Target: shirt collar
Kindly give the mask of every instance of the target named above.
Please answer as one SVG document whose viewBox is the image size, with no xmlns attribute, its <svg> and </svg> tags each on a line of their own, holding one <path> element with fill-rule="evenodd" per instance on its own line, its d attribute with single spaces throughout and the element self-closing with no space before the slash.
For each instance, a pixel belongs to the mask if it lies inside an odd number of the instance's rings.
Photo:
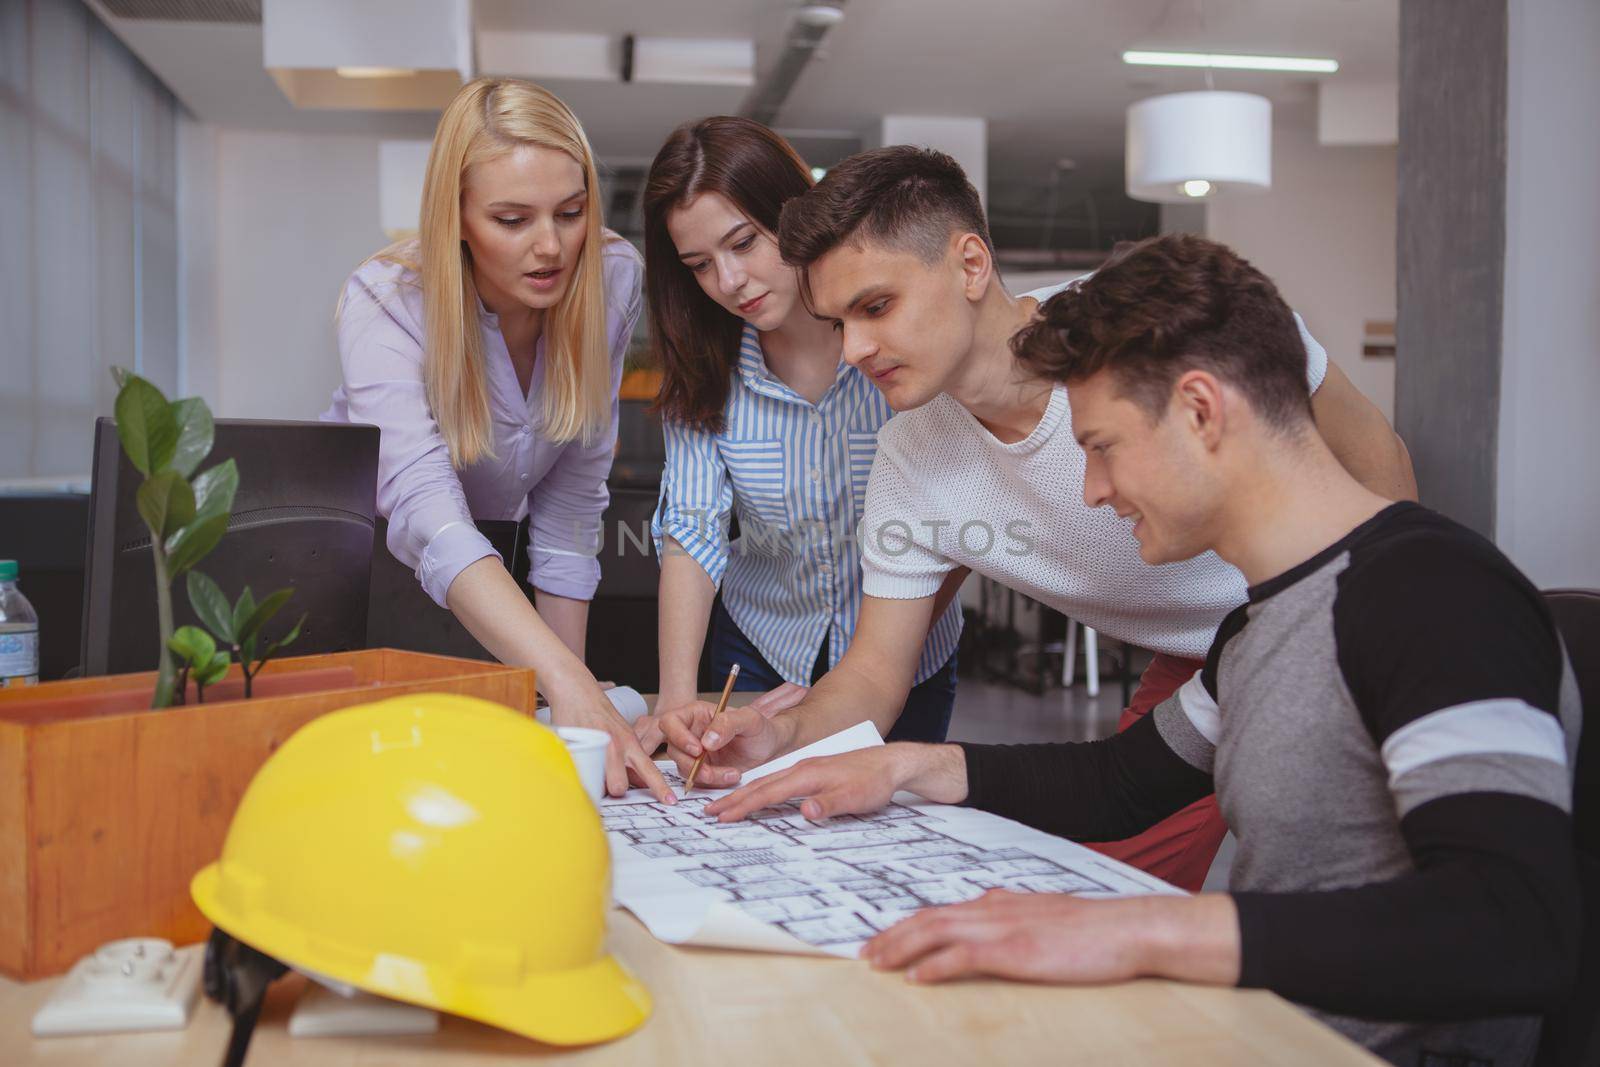
<svg viewBox="0 0 1600 1067">
<path fill-rule="evenodd" d="M 748 384 L 754 385 L 758 382 L 780 384 L 771 374 L 765 362 L 759 331 L 752 324 L 745 322 L 741 333 L 738 371 Z"/>
<path fill-rule="evenodd" d="M 812 405 L 773 374 L 766 364 L 759 331 L 751 324 L 746 322 L 741 333 L 740 350 L 737 370 L 747 387 L 762 394 L 808 406 Z M 835 384 L 816 407 L 823 407 L 838 388 L 838 383 L 848 375 L 858 372 L 842 359 L 836 371 Z"/>
</svg>

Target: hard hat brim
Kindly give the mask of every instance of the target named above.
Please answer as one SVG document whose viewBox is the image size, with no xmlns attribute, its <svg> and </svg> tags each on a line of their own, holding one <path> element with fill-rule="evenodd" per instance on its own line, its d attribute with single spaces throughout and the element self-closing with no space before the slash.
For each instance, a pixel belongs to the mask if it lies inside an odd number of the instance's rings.
<svg viewBox="0 0 1600 1067">
<path fill-rule="evenodd" d="M 527 974 L 519 984 L 476 983 L 424 962 L 373 953 L 359 962 L 346 953 L 331 951 L 317 939 L 263 914 L 237 914 L 221 900 L 219 863 L 212 863 L 197 874 L 191 882 L 191 895 L 204 916 L 223 931 L 289 966 L 311 971 L 374 994 L 473 1019 L 549 1044 L 568 1046 L 598 1043 L 624 1036 L 647 1021 L 653 1005 L 646 987 L 609 953 L 586 965 L 564 971 Z"/>
</svg>

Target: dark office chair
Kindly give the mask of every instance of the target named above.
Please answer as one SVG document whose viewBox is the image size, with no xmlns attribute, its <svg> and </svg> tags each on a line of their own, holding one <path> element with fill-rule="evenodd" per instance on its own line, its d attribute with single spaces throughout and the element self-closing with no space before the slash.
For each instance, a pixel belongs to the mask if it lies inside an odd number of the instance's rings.
<svg viewBox="0 0 1600 1067">
<path fill-rule="evenodd" d="M 613 487 L 658 488 L 665 462 L 664 434 L 660 419 L 649 411 L 649 401 L 624 400 L 619 403 L 618 437 L 615 457 L 607 483 Z"/>
<path fill-rule="evenodd" d="M 597 678 L 631 686 L 645 693 L 659 689 L 658 632 L 657 626 L 659 569 L 650 532 L 650 523 L 657 504 L 658 490 L 655 486 L 619 485 L 614 478 L 610 485 L 611 501 L 603 518 L 604 540 L 600 554 L 601 580 L 590 609 L 586 660 Z"/>
<path fill-rule="evenodd" d="M 367 637 L 367 648 L 385 647 L 488 661 L 495 660 L 449 610 L 437 606 L 423 589 L 411 569 L 395 558 L 386 545 L 387 521 L 380 517 L 374 525 Z M 527 522 L 484 520 L 474 523 L 501 558 L 507 569 L 525 589 L 529 566 Z"/>
<path fill-rule="evenodd" d="M 1578 981 L 1568 1005 L 1547 1016 L 1538 1061 L 1541 1067 L 1589 1067 L 1600 1062 L 1600 590 L 1552 590 L 1544 595 L 1560 630 L 1577 679 L 1583 707 L 1583 725 L 1576 762 L 1573 807 L 1574 832 L 1585 911 Z"/>
<path fill-rule="evenodd" d="M 648 402 L 624 400 L 620 405 L 617 452 L 608 482 L 611 499 L 602 519 L 601 580 L 590 608 L 586 662 L 596 677 L 650 692 L 658 688 L 657 599 L 659 572 L 650 535 L 650 524 L 656 505 L 665 456 L 661 422 L 648 412 Z M 396 561 L 385 545 L 387 523 L 379 519 L 375 531 L 368 638 L 369 647 L 391 647 L 487 660 L 493 659 L 450 612 L 437 606 L 423 591 L 410 569 Z M 476 523 L 525 591 L 530 564 L 528 524 L 487 520 Z"/>
<path fill-rule="evenodd" d="M 60 680 L 79 666 L 90 502 L 89 493 L 55 492 L 0 493 L 0 559 L 15 559 L 19 562 L 21 588 L 40 618 L 40 681 Z"/>
</svg>

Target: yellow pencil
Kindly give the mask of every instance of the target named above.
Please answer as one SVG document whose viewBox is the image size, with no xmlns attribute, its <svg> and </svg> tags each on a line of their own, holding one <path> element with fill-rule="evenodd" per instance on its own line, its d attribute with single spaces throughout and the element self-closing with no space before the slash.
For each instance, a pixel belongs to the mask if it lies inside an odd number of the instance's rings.
<svg viewBox="0 0 1600 1067">
<path fill-rule="evenodd" d="M 728 701 L 736 679 L 739 673 L 739 666 L 736 662 L 731 668 L 713 717 L 713 721 L 723 713 Z M 702 751 L 693 764 L 685 786 L 685 795 L 694 787 L 696 776 L 707 751 L 702 744 Z"/>
</svg>

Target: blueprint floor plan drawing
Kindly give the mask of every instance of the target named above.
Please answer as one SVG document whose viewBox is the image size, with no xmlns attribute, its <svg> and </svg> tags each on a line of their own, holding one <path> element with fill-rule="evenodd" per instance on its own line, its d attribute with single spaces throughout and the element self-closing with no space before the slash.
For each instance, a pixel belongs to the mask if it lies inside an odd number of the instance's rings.
<svg viewBox="0 0 1600 1067">
<path fill-rule="evenodd" d="M 703 814 L 703 807 L 722 792 L 694 792 L 667 806 L 640 790 L 602 802 L 602 818 L 612 846 L 617 901 L 634 912 L 659 938 L 675 942 L 815 952 L 854 957 L 867 939 L 922 908 L 973 899 L 991 888 L 1104 897 L 1178 891 L 1159 880 L 1085 848 L 981 811 L 927 803 L 903 794 L 881 811 L 812 823 L 791 803 L 761 810 L 742 822 L 721 824 Z M 781 933 L 772 939 L 753 936 L 760 924 Z M 681 793 L 681 778 L 663 763 L 669 781 Z M 880 743 L 874 730 L 866 743 Z"/>
</svg>

